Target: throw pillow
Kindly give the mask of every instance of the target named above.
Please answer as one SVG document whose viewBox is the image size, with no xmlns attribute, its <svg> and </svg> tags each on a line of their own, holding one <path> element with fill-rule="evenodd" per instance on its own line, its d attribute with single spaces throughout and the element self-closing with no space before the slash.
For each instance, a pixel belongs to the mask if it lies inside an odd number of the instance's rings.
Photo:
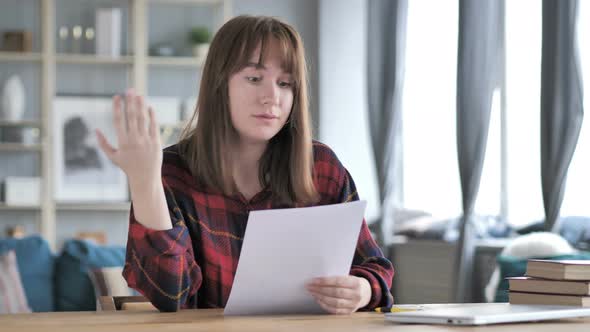
<svg viewBox="0 0 590 332">
<path fill-rule="evenodd" d="M 34 235 L 19 239 L 9 238 L 0 239 L 0 255 L 12 250 L 15 252 L 22 284 L 24 289 L 28 305 L 35 312 L 50 312 L 55 311 L 54 294 L 54 270 L 55 258 L 47 242 L 40 235 Z"/>
<path fill-rule="evenodd" d="M 64 245 L 62 252 L 56 261 L 55 276 L 56 311 L 92 311 L 96 310 L 96 298 L 93 285 L 88 273 L 91 270 L 106 267 L 120 267 L 124 266 L 125 260 L 125 248 L 121 246 L 106 246 L 100 245 L 84 240 L 69 240 Z"/>
<path fill-rule="evenodd" d="M 17 264 L 15 252 L 11 250 L 0 256 L 0 314 L 28 313 L 31 312 L 27 302 L 17 266 Z"/>
</svg>

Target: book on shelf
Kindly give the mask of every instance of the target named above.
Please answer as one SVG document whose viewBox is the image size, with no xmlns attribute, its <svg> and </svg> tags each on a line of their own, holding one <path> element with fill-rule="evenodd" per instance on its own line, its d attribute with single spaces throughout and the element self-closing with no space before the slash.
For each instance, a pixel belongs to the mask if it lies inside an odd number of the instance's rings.
<svg viewBox="0 0 590 332">
<path fill-rule="evenodd" d="M 590 296 L 565 295 L 559 294 L 551 294 L 531 293 L 511 291 L 509 293 L 509 300 L 510 304 L 520 304 L 543 305 L 564 305 L 584 307 L 590 307 Z"/>
<path fill-rule="evenodd" d="M 541 293 L 568 295 L 575 295 L 590 296 L 590 281 L 553 280 L 528 277 L 510 277 L 512 278 L 507 278 L 509 282 L 509 289 L 511 293 L 513 291 L 518 292 Z"/>
<path fill-rule="evenodd" d="M 526 276 L 531 277 L 559 280 L 590 280 L 590 260 L 536 260 L 532 259 L 527 262 Z"/>
<path fill-rule="evenodd" d="M 117 57 L 121 56 L 121 50 L 122 12 L 121 8 L 100 8 L 96 10 L 95 18 L 96 26 L 96 38 L 95 42 L 96 46 L 96 54 L 100 56 Z"/>
</svg>

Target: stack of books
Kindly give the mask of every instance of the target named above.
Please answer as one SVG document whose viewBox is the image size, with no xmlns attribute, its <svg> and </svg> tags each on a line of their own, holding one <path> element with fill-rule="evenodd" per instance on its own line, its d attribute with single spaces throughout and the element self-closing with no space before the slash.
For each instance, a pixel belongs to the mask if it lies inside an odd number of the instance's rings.
<svg viewBox="0 0 590 332">
<path fill-rule="evenodd" d="M 509 303 L 514 304 L 567 305 L 585 307 L 590 307 L 590 260 L 528 260 L 527 265 L 526 276 L 509 278 Z"/>
</svg>

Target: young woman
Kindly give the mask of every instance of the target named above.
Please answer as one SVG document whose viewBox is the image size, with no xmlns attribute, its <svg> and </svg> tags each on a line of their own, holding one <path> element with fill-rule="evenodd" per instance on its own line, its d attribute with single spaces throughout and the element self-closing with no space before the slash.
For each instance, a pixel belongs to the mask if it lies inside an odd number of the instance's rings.
<svg viewBox="0 0 590 332">
<path fill-rule="evenodd" d="M 181 308 L 222 308 L 227 302 L 236 270 L 249 211 L 267 209 L 322 205 L 359 200 L 351 177 L 328 146 L 312 141 L 310 118 L 308 113 L 307 76 L 303 45 L 299 34 L 289 25 L 270 17 L 237 16 L 224 24 L 213 39 L 203 70 L 196 110 L 179 143 L 166 149 L 162 153 L 157 121 L 152 110 L 144 105 L 144 99 L 128 90 L 125 100 L 114 96 L 114 122 L 118 138 L 118 149 L 111 146 L 101 133 L 97 132 L 101 147 L 108 157 L 127 174 L 132 201 L 126 263 L 123 273 L 130 287 L 139 290 L 161 311 L 175 311 Z M 307 284 L 307 290 L 327 312 L 341 314 L 393 304 L 390 289 L 394 271 L 391 263 L 384 257 L 363 221 L 350 275 L 318 277 Z M 126 114 L 121 111 L 124 102 Z"/>
</svg>

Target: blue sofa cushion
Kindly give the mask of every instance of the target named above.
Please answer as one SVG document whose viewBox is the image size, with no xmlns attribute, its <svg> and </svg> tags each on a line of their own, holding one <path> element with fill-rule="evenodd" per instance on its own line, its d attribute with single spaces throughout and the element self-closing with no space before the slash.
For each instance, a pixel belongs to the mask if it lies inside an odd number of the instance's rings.
<svg viewBox="0 0 590 332">
<path fill-rule="evenodd" d="M 63 251 L 56 261 L 55 272 L 56 311 L 91 311 L 96 309 L 96 300 L 93 286 L 88 273 L 90 269 L 106 267 L 124 266 L 125 258 L 125 248 L 121 246 L 101 246 L 85 240 L 69 240 L 64 245 Z"/>
<path fill-rule="evenodd" d="M 524 276 L 526 272 L 527 261 L 528 259 L 519 258 L 510 256 L 506 256 L 498 255 L 497 260 L 500 270 L 500 281 L 495 297 L 495 302 L 509 302 L 508 294 L 509 284 L 506 278 Z M 579 252 L 581 253 L 546 257 L 537 257 L 533 259 L 568 260 L 590 260 L 590 252 Z"/>
<path fill-rule="evenodd" d="M 55 258 L 51 251 L 47 242 L 41 236 L 36 235 L 18 239 L 10 238 L 4 239 L 0 239 L 0 254 L 4 253 L 10 250 L 15 250 L 21 279 L 27 300 L 29 305 L 34 312 L 49 312 L 55 310 L 53 281 L 54 283 L 54 262 Z"/>
</svg>

